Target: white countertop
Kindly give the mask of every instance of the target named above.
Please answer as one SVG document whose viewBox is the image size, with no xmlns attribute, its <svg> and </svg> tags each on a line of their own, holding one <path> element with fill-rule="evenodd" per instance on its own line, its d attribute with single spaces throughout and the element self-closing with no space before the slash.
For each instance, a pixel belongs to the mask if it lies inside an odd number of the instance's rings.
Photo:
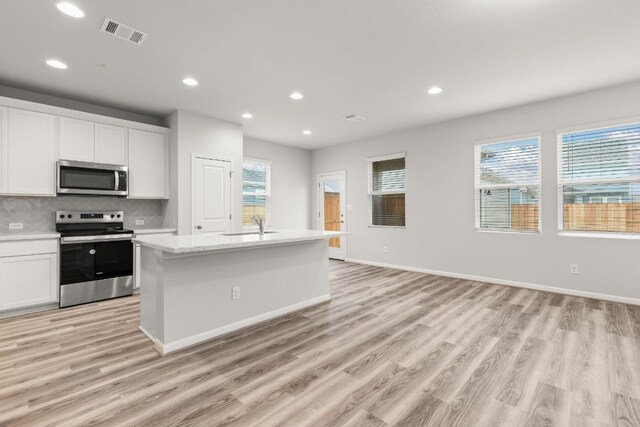
<svg viewBox="0 0 640 427">
<path fill-rule="evenodd" d="M 175 233 L 177 230 L 174 228 L 134 228 L 133 230 L 136 235 L 152 234 L 171 233 Z"/>
<path fill-rule="evenodd" d="M 217 233 L 194 235 L 157 236 L 151 235 L 137 237 L 133 240 L 142 245 L 174 254 L 213 251 L 218 251 L 241 248 L 251 248 L 272 245 L 276 245 L 326 239 L 342 235 L 346 235 L 349 233 L 342 232 L 311 230 L 268 230 L 272 233 L 267 233 L 262 236 L 258 234 L 250 234 L 227 236 Z"/>
<path fill-rule="evenodd" d="M 0 241 L 10 241 L 31 240 L 54 239 L 58 239 L 60 236 L 60 234 L 56 232 L 10 232 L 6 233 L 0 233 Z"/>
</svg>

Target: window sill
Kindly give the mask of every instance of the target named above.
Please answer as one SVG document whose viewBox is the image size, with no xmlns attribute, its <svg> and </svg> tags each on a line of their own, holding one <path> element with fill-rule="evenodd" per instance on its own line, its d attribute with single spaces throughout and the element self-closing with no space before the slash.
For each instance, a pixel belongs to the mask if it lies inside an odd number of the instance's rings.
<svg viewBox="0 0 640 427">
<path fill-rule="evenodd" d="M 389 229 L 406 229 L 406 226 L 392 226 L 374 225 L 368 225 L 368 228 L 372 228 Z"/>
<path fill-rule="evenodd" d="M 480 228 L 476 228 L 475 230 L 476 232 L 485 233 L 509 234 L 529 235 L 533 235 L 537 236 L 541 235 L 541 231 L 540 230 L 536 231 L 530 231 L 510 230 L 494 229 Z"/>
<path fill-rule="evenodd" d="M 612 239 L 635 240 L 640 239 L 640 233 L 635 234 L 631 233 L 604 232 L 587 232 L 565 231 L 560 230 L 558 233 L 558 236 L 563 237 L 575 237 L 598 238 Z"/>
</svg>

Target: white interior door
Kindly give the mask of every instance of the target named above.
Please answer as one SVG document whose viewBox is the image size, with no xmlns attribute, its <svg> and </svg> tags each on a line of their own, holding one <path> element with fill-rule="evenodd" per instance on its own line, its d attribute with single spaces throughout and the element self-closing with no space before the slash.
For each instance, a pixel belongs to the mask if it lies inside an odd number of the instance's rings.
<svg viewBox="0 0 640 427">
<path fill-rule="evenodd" d="M 346 231 L 347 227 L 346 206 L 346 172 L 335 172 L 337 173 L 324 174 L 318 175 L 318 216 L 319 220 L 318 225 L 318 229 L 329 231 Z M 329 240 L 329 258 L 344 260 L 346 256 L 346 239 L 343 237 L 337 237 Z"/>
<path fill-rule="evenodd" d="M 231 163 L 227 161 L 198 157 L 194 157 L 192 169 L 193 179 L 192 209 L 193 215 L 193 224 L 192 233 L 230 232 L 231 226 Z"/>
</svg>

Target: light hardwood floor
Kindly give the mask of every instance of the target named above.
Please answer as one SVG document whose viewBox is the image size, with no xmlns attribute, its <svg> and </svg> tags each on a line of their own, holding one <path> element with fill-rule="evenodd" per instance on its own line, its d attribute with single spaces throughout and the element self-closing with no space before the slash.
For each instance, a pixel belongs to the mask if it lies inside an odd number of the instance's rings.
<svg viewBox="0 0 640 427">
<path fill-rule="evenodd" d="M 331 262 L 332 301 L 162 358 L 138 329 L 139 297 L 135 296 L 67 309 L 49 311 L 0 321 L 0 425 L 51 426 L 96 425 L 129 426 L 202 425 L 381 426 L 390 425 L 411 426 L 640 426 L 640 307 L 361 265 Z"/>
</svg>

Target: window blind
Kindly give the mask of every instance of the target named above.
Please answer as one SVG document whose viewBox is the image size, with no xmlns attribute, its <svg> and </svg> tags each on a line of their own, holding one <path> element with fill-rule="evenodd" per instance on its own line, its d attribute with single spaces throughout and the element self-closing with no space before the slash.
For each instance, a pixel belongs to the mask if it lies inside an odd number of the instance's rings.
<svg viewBox="0 0 640 427">
<path fill-rule="evenodd" d="M 404 153 L 378 158 L 368 159 L 369 173 L 369 198 L 370 208 L 369 225 L 376 226 L 404 227 L 406 223 L 405 211 L 406 174 L 405 161 Z"/>
<path fill-rule="evenodd" d="M 634 123 L 594 129 L 560 133 L 558 137 L 558 187 L 561 203 L 559 229 L 571 231 L 640 233 L 640 123 Z"/>
<path fill-rule="evenodd" d="M 540 157 L 540 138 L 536 137 L 505 141 L 475 144 L 475 153 L 476 228 L 494 230 L 534 232 L 539 232 Z"/>
<path fill-rule="evenodd" d="M 267 225 L 270 221 L 270 163 L 265 161 L 244 159 L 243 164 L 243 227 L 253 227 L 257 225 L 252 219 L 254 215 L 258 215 L 264 219 Z"/>
</svg>

